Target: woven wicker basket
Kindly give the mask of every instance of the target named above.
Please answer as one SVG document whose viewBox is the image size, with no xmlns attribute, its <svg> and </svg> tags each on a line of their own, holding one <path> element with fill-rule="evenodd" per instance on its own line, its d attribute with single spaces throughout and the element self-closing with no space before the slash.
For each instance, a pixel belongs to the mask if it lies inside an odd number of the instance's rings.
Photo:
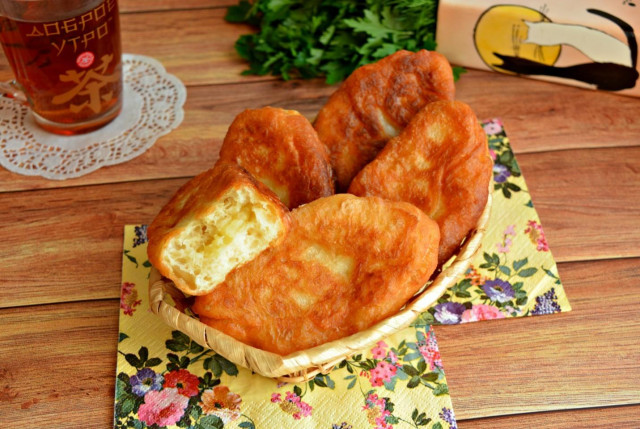
<svg viewBox="0 0 640 429">
<path fill-rule="evenodd" d="M 372 346 L 388 336 L 408 326 L 423 312 L 433 305 L 466 271 L 479 248 L 488 222 L 491 208 L 491 192 L 487 204 L 476 226 L 465 239 L 453 262 L 446 264 L 441 272 L 437 273 L 430 284 L 419 293 L 398 313 L 378 323 L 365 331 L 305 350 L 282 356 L 246 345 L 184 313 L 176 308 L 167 298 L 181 294 L 169 279 L 164 278 L 153 267 L 149 281 L 149 294 L 151 310 L 158 315 L 170 326 L 186 334 L 200 345 L 210 348 L 234 363 L 250 369 L 254 372 L 264 376 L 288 382 L 301 382 L 310 380 L 319 373 L 326 374 L 337 364 L 346 358 Z"/>
</svg>

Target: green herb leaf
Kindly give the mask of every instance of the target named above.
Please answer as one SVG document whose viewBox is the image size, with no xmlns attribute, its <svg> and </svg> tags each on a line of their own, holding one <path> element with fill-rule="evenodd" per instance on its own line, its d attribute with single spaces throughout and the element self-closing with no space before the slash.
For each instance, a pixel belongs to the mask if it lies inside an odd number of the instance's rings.
<svg viewBox="0 0 640 429">
<path fill-rule="evenodd" d="M 257 33 L 242 36 L 236 41 L 235 48 L 239 55 L 248 62 L 248 70 L 243 74 L 276 75 L 283 79 L 325 77 L 327 83 L 336 83 L 343 79 L 359 66 L 370 63 L 402 49 L 415 52 L 421 49 L 436 50 L 435 36 L 437 9 L 437 0 L 356 0 L 347 2 L 334 0 L 327 1 L 281 0 L 240 0 L 238 4 L 228 8 L 225 18 L 228 22 L 243 22 L 257 27 Z M 465 71 L 456 66 L 453 70 L 455 80 Z"/>
<path fill-rule="evenodd" d="M 247 0 L 241 0 L 238 5 L 228 7 L 227 12 L 225 16 L 225 20 L 229 22 L 244 22 L 248 20 L 252 11 L 252 4 Z"/>
</svg>

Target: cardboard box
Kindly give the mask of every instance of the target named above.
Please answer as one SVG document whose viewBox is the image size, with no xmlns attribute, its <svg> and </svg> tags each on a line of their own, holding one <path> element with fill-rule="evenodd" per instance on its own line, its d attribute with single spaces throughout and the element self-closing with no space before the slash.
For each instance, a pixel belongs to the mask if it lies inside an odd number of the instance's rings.
<svg viewBox="0 0 640 429">
<path fill-rule="evenodd" d="M 489 0 L 440 0 L 437 23 L 437 50 L 446 56 L 454 64 L 468 67 L 518 75 L 633 96 L 640 96 L 637 37 L 640 32 L 640 0 L 637 6 L 633 0 L 605 1 L 589 0 L 574 2 L 559 0 L 536 1 L 524 0 L 502 3 Z"/>
</svg>

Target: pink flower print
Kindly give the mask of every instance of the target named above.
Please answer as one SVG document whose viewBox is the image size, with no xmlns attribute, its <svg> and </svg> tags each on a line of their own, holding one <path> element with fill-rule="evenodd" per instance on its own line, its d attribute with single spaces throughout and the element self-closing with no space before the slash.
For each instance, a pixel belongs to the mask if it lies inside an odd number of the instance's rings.
<svg viewBox="0 0 640 429">
<path fill-rule="evenodd" d="M 483 304 L 474 304 L 471 309 L 468 309 L 463 312 L 461 321 L 462 323 L 479 321 L 484 320 L 488 320 L 505 318 L 505 316 L 497 307 L 489 305 Z"/>
<path fill-rule="evenodd" d="M 515 224 L 510 224 L 512 225 L 507 226 L 503 233 L 503 235 L 508 236 L 514 236 L 516 235 L 515 228 Z"/>
<path fill-rule="evenodd" d="M 293 414 L 294 419 L 298 420 L 302 418 L 302 417 L 306 417 L 311 416 L 312 412 L 312 407 L 308 404 L 304 402 L 301 401 L 298 405 L 300 411 L 296 413 Z"/>
<path fill-rule="evenodd" d="M 386 421 L 386 418 L 392 414 L 387 408 L 387 400 L 383 398 L 379 398 L 377 394 L 371 392 L 365 399 L 365 404 L 363 408 L 367 415 L 368 422 L 376 429 L 393 429 L 393 426 Z"/>
<path fill-rule="evenodd" d="M 138 408 L 138 418 L 148 426 L 155 425 L 162 427 L 176 424 L 181 419 L 190 399 L 178 393 L 178 390 L 174 388 L 169 388 L 158 391 L 148 391 L 144 398 L 144 403 Z"/>
<path fill-rule="evenodd" d="M 370 371 L 370 382 L 373 387 L 382 386 L 386 382 L 390 382 L 392 378 L 397 372 L 397 367 L 389 362 L 383 360 L 378 363 L 375 368 Z"/>
<path fill-rule="evenodd" d="M 295 393 L 287 390 L 285 400 L 288 401 L 296 403 L 299 403 L 301 400 L 301 398 Z"/>
<path fill-rule="evenodd" d="M 495 161 L 497 159 L 497 155 L 495 151 L 493 149 L 489 149 L 489 154 L 492 160 Z"/>
<path fill-rule="evenodd" d="M 383 359 L 386 357 L 387 353 L 387 344 L 383 341 L 379 341 L 375 347 L 371 350 L 373 355 L 374 360 L 375 359 Z"/>
<path fill-rule="evenodd" d="M 141 300 L 138 299 L 138 294 L 135 288 L 135 283 L 127 282 L 123 282 L 121 290 L 121 294 L 120 307 L 125 315 L 132 316 L 134 312 L 136 307 L 141 304 Z"/>
<path fill-rule="evenodd" d="M 527 228 L 523 231 L 530 236 L 529 237 L 532 243 L 536 245 L 536 249 L 539 251 L 549 251 L 548 243 L 547 243 L 545 235 L 541 225 L 534 220 L 529 220 L 527 223 Z"/>
<path fill-rule="evenodd" d="M 395 365 L 397 366 L 398 358 L 398 356 L 393 351 L 389 351 L 387 356 L 390 362 Z"/>
<path fill-rule="evenodd" d="M 497 242 L 496 247 L 499 253 L 507 253 L 510 251 L 510 247 L 512 243 L 511 239 L 509 238 L 505 238 L 502 243 L 498 243 Z"/>
<path fill-rule="evenodd" d="M 277 403 L 284 412 L 291 414 L 294 419 L 299 420 L 304 417 L 312 416 L 312 407 L 308 404 L 301 400 L 300 396 L 293 392 L 288 391 L 283 401 L 279 393 L 272 394 L 271 403 Z"/>
<path fill-rule="evenodd" d="M 484 130 L 487 135 L 495 135 L 500 133 L 503 129 L 501 122 L 499 120 L 493 119 L 495 120 L 492 120 L 482 124 L 482 126 Z"/>
<path fill-rule="evenodd" d="M 502 243 L 497 243 L 496 245 L 498 252 L 503 253 L 508 253 L 512 244 L 512 239 L 509 237 L 515 237 L 516 233 L 515 232 L 515 225 L 514 224 L 507 226 L 503 233 L 503 239 Z"/>
<path fill-rule="evenodd" d="M 428 369 L 431 371 L 437 368 L 442 368 L 442 362 L 440 353 L 435 339 L 435 335 L 431 327 L 427 333 L 427 339 L 425 344 L 418 344 L 418 351 L 422 354 L 423 358 L 428 365 Z"/>
</svg>

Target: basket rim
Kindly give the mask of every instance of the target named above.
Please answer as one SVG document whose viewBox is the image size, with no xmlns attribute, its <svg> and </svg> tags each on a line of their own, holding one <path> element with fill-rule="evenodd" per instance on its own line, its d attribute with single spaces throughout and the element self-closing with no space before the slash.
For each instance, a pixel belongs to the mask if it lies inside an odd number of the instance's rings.
<svg viewBox="0 0 640 429">
<path fill-rule="evenodd" d="M 152 266 L 149 278 L 149 300 L 151 311 L 159 316 L 169 325 L 179 330 L 201 345 L 214 351 L 234 363 L 246 367 L 263 376 L 289 382 L 299 382 L 308 381 L 320 373 L 326 374 L 336 365 L 346 358 L 364 350 L 394 333 L 408 326 L 422 313 L 432 306 L 460 276 L 464 274 L 481 246 L 482 239 L 487 228 L 492 206 L 492 195 L 489 191 L 486 204 L 476 225 L 463 242 L 456 255 L 444 264 L 439 274 L 417 294 L 397 313 L 383 320 L 363 331 L 304 350 L 299 351 L 283 356 L 247 345 L 226 334 L 207 325 L 179 310 L 164 299 L 171 287 L 177 291 L 171 280 L 165 278 Z"/>
</svg>

